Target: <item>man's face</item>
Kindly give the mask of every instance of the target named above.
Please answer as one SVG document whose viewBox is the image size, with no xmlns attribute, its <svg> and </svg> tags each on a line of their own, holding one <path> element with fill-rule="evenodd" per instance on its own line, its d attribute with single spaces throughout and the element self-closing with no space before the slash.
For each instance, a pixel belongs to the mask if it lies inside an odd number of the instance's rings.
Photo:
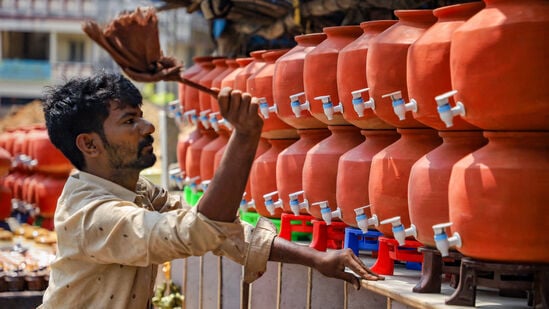
<svg viewBox="0 0 549 309">
<path fill-rule="evenodd" d="M 109 116 L 105 121 L 103 126 L 105 135 L 102 139 L 109 158 L 110 168 L 120 170 L 127 169 L 140 171 L 153 165 L 156 161 L 156 157 L 153 151 L 153 138 L 151 134 L 156 130 L 153 125 L 143 118 L 143 114 L 141 109 L 128 106 L 121 108 L 115 103 L 111 104 Z"/>
</svg>

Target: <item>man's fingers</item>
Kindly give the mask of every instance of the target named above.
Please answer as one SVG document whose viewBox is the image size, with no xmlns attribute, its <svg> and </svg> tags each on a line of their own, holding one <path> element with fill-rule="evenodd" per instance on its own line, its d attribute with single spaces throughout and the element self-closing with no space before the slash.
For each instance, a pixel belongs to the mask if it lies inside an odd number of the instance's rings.
<svg viewBox="0 0 549 309">
<path fill-rule="evenodd" d="M 225 87 L 219 91 L 218 99 L 218 103 L 220 108 L 220 112 L 225 118 L 228 113 L 229 109 L 229 101 L 232 90 L 232 89 L 228 87 Z"/>
<path fill-rule="evenodd" d="M 372 271 L 364 264 L 362 260 L 353 253 L 351 253 L 350 256 L 351 257 L 347 262 L 348 265 L 345 265 L 348 267 L 354 272 L 362 278 L 366 279 L 367 280 L 383 280 L 385 279 L 381 276 L 380 276 Z"/>
<path fill-rule="evenodd" d="M 338 277 L 338 278 L 346 281 L 351 284 L 352 284 L 356 291 L 360 289 L 360 280 L 354 275 L 350 273 L 346 272 L 342 272 Z"/>
</svg>

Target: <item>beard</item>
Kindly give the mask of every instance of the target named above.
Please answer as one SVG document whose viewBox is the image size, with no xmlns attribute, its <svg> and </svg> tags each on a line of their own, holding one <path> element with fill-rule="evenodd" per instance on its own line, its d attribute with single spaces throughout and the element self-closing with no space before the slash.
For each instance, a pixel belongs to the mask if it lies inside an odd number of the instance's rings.
<svg viewBox="0 0 549 309">
<path fill-rule="evenodd" d="M 109 154 L 109 161 L 112 168 L 119 169 L 128 169 L 141 171 L 146 168 L 153 166 L 157 158 L 153 151 L 152 144 L 154 140 L 152 136 L 149 135 L 138 144 L 137 151 L 133 152 L 134 147 L 129 147 L 131 146 L 126 144 L 116 145 L 112 145 L 105 140 L 105 147 Z M 151 146 L 150 149 L 145 150 L 147 146 Z"/>
</svg>

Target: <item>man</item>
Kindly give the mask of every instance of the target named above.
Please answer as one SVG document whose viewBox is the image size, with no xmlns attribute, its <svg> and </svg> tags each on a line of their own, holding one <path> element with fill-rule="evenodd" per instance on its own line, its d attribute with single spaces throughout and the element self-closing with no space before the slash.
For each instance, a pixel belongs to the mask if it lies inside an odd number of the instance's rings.
<svg viewBox="0 0 549 309">
<path fill-rule="evenodd" d="M 148 308 L 152 296 L 158 264 L 178 258 L 202 255 L 209 251 L 228 257 L 244 266 L 244 280 L 251 283 L 265 271 L 267 260 L 301 264 L 315 268 L 325 275 L 345 280 L 359 287 L 359 279 L 343 270 L 348 267 L 364 279 L 377 280 L 382 278 L 372 272 L 349 250 L 322 252 L 286 241 L 276 236 L 276 230 L 268 220 L 260 220 L 255 229 L 239 220 L 237 212 L 257 147 L 263 123 L 249 94 L 222 88 L 218 97 L 221 114 L 235 127 L 221 163 L 206 193 L 195 208 L 182 206 L 178 197 L 170 196 L 167 191 L 140 177 L 140 171 L 154 164 L 156 159 L 152 147 L 154 126 L 142 117 L 142 97 L 133 84 L 120 74 L 99 73 L 89 78 L 78 78 L 49 90 L 43 107 L 50 139 L 78 169 L 78 173 L 70 176 L 59 199 L 55 217 L 55 225 L 58 236 L 58 250 L 56 260 L 52 263 L 49 285 L 45 293 L 42 308 Z"/>
</svg>

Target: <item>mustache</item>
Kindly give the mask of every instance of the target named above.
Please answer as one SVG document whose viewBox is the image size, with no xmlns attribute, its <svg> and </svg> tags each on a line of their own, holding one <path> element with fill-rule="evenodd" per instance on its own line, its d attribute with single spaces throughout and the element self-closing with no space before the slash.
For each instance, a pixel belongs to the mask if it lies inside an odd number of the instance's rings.
<svg viewBox="0 0 549 309">
<path fill-rule="evenodd" d="M 154 139 L 151 135 L 147 135 L 144 140 L 140 141 L 138 145 L 138 150 L 140 151 L 144 148 L 153 144 L 154 140 Z"/>
</svg>

